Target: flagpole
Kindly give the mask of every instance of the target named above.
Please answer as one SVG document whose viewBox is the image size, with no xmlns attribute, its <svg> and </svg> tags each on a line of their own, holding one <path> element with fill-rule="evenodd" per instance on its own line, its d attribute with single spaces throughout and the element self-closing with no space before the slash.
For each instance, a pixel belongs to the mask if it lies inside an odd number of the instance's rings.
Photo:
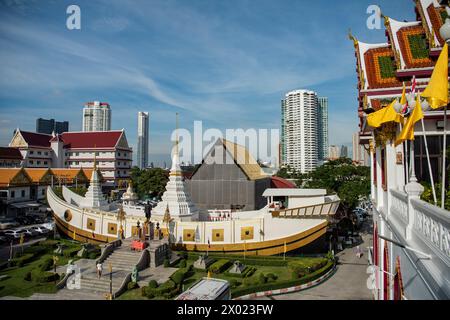
<svg viewBox="0 0 450 320">
<path fill-rule="evenodd" d="M 445 189 L 446 175 L 446 139 L 447 131 L 446 133 L 447 117 L 447 104 L 444 108 L 444 121 L 443 142 L 443 151 L 442 172 L 442 180 L 441 201 L 441 208 L 445 210 L 445 195 L 446 187 Z"/>
<path fill-rule="evenodd" d="M 429 153 L 428 147 L 424 121 L 423 117 L 421 120 L 424 141 L 426 153 L 430 178 L 432 188 L 433 198 L 435 206 L 437 206 L 437 200 L 435 188 L 434 184 L 434 180 L 432 172 L 432 170 Z"/>
</svg>

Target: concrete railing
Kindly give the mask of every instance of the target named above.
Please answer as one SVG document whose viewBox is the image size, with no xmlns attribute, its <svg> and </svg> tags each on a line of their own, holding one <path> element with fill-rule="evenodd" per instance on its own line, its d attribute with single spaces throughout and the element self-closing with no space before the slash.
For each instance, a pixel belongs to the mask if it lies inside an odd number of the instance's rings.
<svg viewBox="0 0 450 320">
<path fill-rule="evenodd" d="M 424 242 L 428 244 L 441 258 L 447 261 L 449 268 L 450 266 L 450 212 L 430 204 L 418 199 L 413 199 L 411 202 L 413 210 L 414 221 L 413 228 L 414 233 Z"/>
<path fill-rule="evenodd" d="M 100 257 L 96 260 L 96 264 L 101 263 L 103 263 L 106 259 L 117 247 L 121 246 L 122 242 L 122 240 L 121 239 L 117 239 L 107 244 L 103 245 Z"/>
<path fill-rule="evenodd" d="M 314 205 L 295 208 L 280 210 L 272 211 L 272 217 L 277 218 L 286 218 L 290 219 L 301 218 L 313 218 L 324 219 L 324 216 L 330 216 L 335 214 L 339 206 L 340 200 L 336 200 L 334 201 L 327 202 L 320 204 Z"/>
</svg>

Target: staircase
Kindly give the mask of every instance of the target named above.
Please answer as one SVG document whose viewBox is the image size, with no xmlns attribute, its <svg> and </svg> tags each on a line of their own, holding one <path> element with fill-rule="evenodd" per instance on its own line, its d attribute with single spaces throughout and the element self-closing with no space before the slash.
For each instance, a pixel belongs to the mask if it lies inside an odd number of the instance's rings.
<svg viewBox="0 0 450 320">
<path fill-rule="evenodd" d="M 92 267 L 82 272 L 81 279 L 81 289 L 91 291 L 102 294 L 110 293 L 110 275 L 109 266 L 112 265 L 112 291 L 115 292 L 119 289 L 124 279 L 134 268 L 141 258 L 142 252 L 136 252 L 131 250 L 130 242 L 125 240 L 120 247 L 116 248 L 107 258 L 102 264 L 103 270 L 101 278 L 99 279 L 96 272 L 96 267 L 92 268 Z"/>
</svg>

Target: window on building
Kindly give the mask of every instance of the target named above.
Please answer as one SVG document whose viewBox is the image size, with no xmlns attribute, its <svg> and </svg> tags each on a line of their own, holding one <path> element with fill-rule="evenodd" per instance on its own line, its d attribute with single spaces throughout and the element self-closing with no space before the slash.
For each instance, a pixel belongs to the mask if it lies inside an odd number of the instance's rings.
<svg viewBox="0 0 450 320">
<path fill-rule="evenodd" d="M 49 163 L 46 161 L 44 161 L 44 165 L 47 165 Z"/>
<path fill-rule="evenodd" d="M 37 161 L 37 165 L 40 165 L 41 163 L 41 161 Z"/>
<path fill-rule="evenodd" d="M 33 160 L 29 160 L 30 165 L 31 164 L 34 164 L 34 161 Z"/>
<path fill-rule="evenodd" d="M 48 152 L 45 152 L 45 155 L 48 156 Z"/>
<path fill-rule="evenodd" d="M 43 153 L 40 151 L 38 151 L 37 154 L 40 155 Z"/>
<path fill-rule="evenodd" d="M 21 190 L 21 197 L 24 198 L 25 196 L 25 190 Z"/>
<path fill-rule="evenodd" d="M 34 151 L 30 151 L 30 155 L 34 154 Z"/>
<path fill-rule="evenodd" d="M 45 189 L 42 189 L 41 191 L 41 195 L 43 195 L 44 197 L 45 193 Z"/>
<path fill-rule="evenodd" d="M 10 198 L 15 198 L 15 191 L 11 191 L 10 196 L 12 197 Z"/>
<path fill-rule="evenodd" d="M 121 154 L 122 153 L 118 152 L 118 156 L 121 156 Z"/>
</svg>

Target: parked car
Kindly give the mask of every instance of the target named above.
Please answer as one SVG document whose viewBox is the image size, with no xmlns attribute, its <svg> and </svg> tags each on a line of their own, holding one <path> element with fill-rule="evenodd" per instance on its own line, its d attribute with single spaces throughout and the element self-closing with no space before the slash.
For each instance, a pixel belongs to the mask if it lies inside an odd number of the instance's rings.
<svg viewBox="0 0 450 320">
<path fill-rule="evenodd" d="M 40 235 L 40 233 L 38 231 L 34 230 L 31 228 L 27 229 L 22 229 L 18 231 L 26 233 L 25 234 L 25 236 L 32 237 L 34 237 Z"/>
<path fill-rule="evenodd" d="M 43 226 L 34 226 L 29 229 L 32 230 L 38 232 L 39 235 L 44 235 L 48 234 L 51 230 L 48 229 Z"/>
<path fill-rule="evenodd" d="M 7 230 L 4 234 L 9 240 L 20 239 L 20 238 L 23 233 L 25 237 L 27 236 L 25 231 L 21 230 Z"/>
<path fill-rule="evenodd" d="M 4 230 L 16 227 L 20 225 L 18 222 L 13 219 L 4 219 L 0 221 L 0 229 L 3 230 Z"/>
</svg>

